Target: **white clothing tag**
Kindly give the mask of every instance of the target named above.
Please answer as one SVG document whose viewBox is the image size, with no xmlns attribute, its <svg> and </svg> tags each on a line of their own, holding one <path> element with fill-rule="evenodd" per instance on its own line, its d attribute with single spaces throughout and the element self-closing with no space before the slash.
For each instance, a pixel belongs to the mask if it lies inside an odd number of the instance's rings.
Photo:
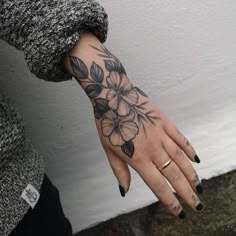
<svg viewBox="0 0 236 236">
<path fill-rule="evenodd" d="M 31 207 L 33 209 L 38 201 L 38 200 L 40 196 L 39 192 L 30 184 L 29 183 L 22 193 L 21 196 Z"/>
</svg>

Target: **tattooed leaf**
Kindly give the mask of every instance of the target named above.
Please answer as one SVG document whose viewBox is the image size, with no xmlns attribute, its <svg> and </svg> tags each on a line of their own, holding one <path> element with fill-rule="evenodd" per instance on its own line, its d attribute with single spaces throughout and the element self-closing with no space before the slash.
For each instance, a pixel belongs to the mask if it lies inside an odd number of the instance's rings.
<svg viewBox="0 0 236 236">
<path fill-rule="evenodd" d="M 103 114 L 96 105 L 95 107 L 94 105 L 94 115 L 96 119 L 98 119 L 102 118 Z"/>
<path fill-rule="evenodd" d="M 115 71 L 119 73 L 123 73 L 126 74 L 126 72 L 123 66 L 119 61 L 115 62 L 110 60 L 104 60 L 105 64 L 105 66 L 109 73 L 110 72 Z"/>
<path fill-rule="evenodd" d="M 87 79 L 88 77 L 88 71 L 87 67 L 84 63 L 83 61 L 76 57 L 70 56 L 70 61 L 72 69 L 74 73 L 75 77 L 81 80 Z"/>
<path fill-rule="evenodd" d="M 142 96 L 147 97 L 148 97 L 140 88 L 136 87 L 135 88 Z"/>
<path fill-rule="evenodd" d="M 153 123 L 151 124 L 155 125 L 154 119 L 155 120 L 161 119 L 159 117 L 151 115 L 155 112 L 153 111 L 147 111 L 149 112 L 145 113 L 146 117 L 150 123 Z"/>
<path fill-rule="evenodd" d="M 106 112 L 108 108 L 109 110 L 108 104 L 108 100 L 103 98 L 96 98 L 94 101 L 97 107 L 101 110 L 106 110 Z"/>
<path fill-rule="evenodd" d="M 152 117 L 147 116 L 148 121 L 154 125 L 155 125 L 155 123 L 152 119 L 154 118 Z"/>
<path fill-rule="evenodd" d="M 143 121 L 147 122 L 146 118 L 144 118 L 146 117 L 139 114 L 137 114 L 138 123 L 139 122 L 143 122 Z"/>
<path fill-rule="evenodd" d="M 103 45 L 103 49 L 106 54 L 112 57 L 116 57 L 104 46 Z"/>
<path fill-rule="evenodd" d="M 121 61 L 117 61 L 119 62 L 119 72 L 122 73 L 126 74 L 126 72 L 123 66 L 120 62 Z M 118 59 L 117 58 L 117 60 L 118 60 Z"/>
<path fill-rule="evenodd" d="M 118 66 L 116 62 L 109 60 L 105 60 L 105 66 L 108 71 L 108 72 L 117 71 L 118 71 Z"/>
<path fill-rule="evenodd" d="M 145 114 L 150 116 L 150 115 L 154 113 L 154 112 L 155 111 L 151 110 L 145 113 Z"/>
<path fill-rule="evenodd" d="M 91 84 L 89 85 L 85 88 L 86 95 L 87 94 L 90 98 L 94 98 L 96 97 L 101 93 L 102 89 L 101 85 L 97 84 Z"/>
<path fill-rule="evenodd" d="M 102 82 L 104 78 L 104 74 L 102 69 L 99 65 L 94 62 L 93 63 L 91 67 L 90 72 L 92 79 L 98 83 L 102 83 Z"/>
<path fill-rule="evenodd" d="M 104 50 L 98 48 L 90 44 L 91 47 L 96 50 L 100 52 L 104 53 Z M 101 47 L 102 49 L 102 46 Z"/>
<path fill-rule="evenodd" d="M 121 147 L 122 151 L 131 158 L 132 158 L 134 151 L 134 145 L 132 141 L 132 140 L 125 142 Z"/>
<path fill-rule="evenodd" d="M 121 72 L 125 74 L 126 74 L 126 72 L 123 66 L 122 67 L 122 71 Z"/>
<path fill-rule="evenodd" d="M 113 59 L 111 57 L 103 54 L 97 54 L 98 56 L 108 59 Z"/>
<path fill-rule="evenodd" d="M 149 102 L 147 101 L 145 102 L 144 102 L 138 105 L 135 106 L 140 109 L 145 109 L 145 107 L 144 106 Z"/>
<path fill-rule="evenodd" d="M 98 119 L 99 119 L 110 109 L 108 105 L 108 101 L 106 99 L 102 98 L 96 98 L 94 101 L 96 105 L 94 106 L 94 110 L 95 118 Z"/>
</svg>

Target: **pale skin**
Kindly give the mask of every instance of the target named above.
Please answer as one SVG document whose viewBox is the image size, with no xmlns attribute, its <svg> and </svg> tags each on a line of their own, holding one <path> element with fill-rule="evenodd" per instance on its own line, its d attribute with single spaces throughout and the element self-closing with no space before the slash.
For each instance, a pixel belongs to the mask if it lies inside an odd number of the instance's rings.
<svg viewBox="0 0 236 236">
<path fill-rule="evenodd" d="M 157 197 L 172 214 L 181 218 L 185 217 L 182 206 L 171 190 L 166 181 L 166 178 L 173 187 L 178 195 L 194 210 L 201 210 L 202 206 L 199 198 L 196 192 L 202 192 L 200 182 L 191 162 L 200 162 L 193 147 L 186 138 L 176 127 L 145 94 L 142 90 L 133 85 L 120 61 L 107 49 L 101 43 L 92 33 L 83 33 L 80 38 L 64 58 L 64 64 L 66 68 L 74 77 L 85 91 L 90 100 L 94 110 L 96 125 L 101 142 L 107 156 L 112 169 L 120 185 L 122 186 L 125 193 L 129 190 L 131 179 L 130 172 L 128 166 L 130 166 L 137 172 L 147 185 Z M 159 169 L 170 160 L 172 160 L 170 164 L 164 169 Z"/>
</svg>

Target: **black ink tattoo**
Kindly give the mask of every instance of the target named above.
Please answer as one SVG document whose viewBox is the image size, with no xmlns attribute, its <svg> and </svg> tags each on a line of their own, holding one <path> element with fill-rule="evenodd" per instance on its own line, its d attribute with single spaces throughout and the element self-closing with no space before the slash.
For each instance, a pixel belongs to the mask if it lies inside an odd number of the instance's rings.
<svg viewBox="0 0 236 236">
<path fill-rule="evenodd" d="M 180 204 L 176 205 L 175 206 L 172 202 L 172 204 L 168 204 L 167 207 L 169 209 L 171 209 L 169 210 L 175 213 L 178 214 L 181 212 L 182 208 Z"/>
<path fill-rule="evenodd" d="M 81 85 L 83 85 L 85 91 L 88 96 L 94 103 L 94 114 L 96 119 L 101 120 L 101 128 L 103 135 L 109 139 L 110 143 L 114 146 L 119 146 L 123 152 L 131 158 L 134 153 L 134 146 L 133 139 L 138 135 L 140 126 L 146 135 L 147 133 L 145 126 L 148 122 L 155 126 L 155 121 L 161 118 L 154 115 L 154 111 L 146 111 L 145 105 L 149 102 L 138 103 L 140 95 L 146 97 L 148 96 L 138 87 L 134 87 L 127 77 L 126 71 L 121 63 L 108 49 L 103 46 L 101 48 L 97 48 L 92 45 L 89 45 L 98 52 L 98 56 L 102 57 L 104 62 L 105 67 L 109 75 L 105 78 L 103 68 L 94 62 L 89 69 L 80 58 L 69 55 L 71 67 L 75 77 Z M 105 96 L 99 97 L 102 92 Z"/>
<path fill-rule="evenodd" d="M 200 182 L 200 181 L 197 174 L 195 170 L 194 171 L 194 177 L 193 182 L 196 187 Z"/>
<path fill-rule="evenodd" d="M 185 142 L 188 147 L 190 144 L 188 140 L 186 138 Z"/>
</svg>

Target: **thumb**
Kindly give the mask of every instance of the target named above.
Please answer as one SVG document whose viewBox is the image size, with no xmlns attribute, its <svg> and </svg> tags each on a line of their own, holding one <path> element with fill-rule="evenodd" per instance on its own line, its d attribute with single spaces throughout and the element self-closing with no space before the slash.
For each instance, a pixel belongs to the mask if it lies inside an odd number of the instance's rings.
<svg viewBox="0 0 236 236">
<path fill-rule="evenodd" d="M 120 192 L 121 195 L 123 198 L 128 191 L 130 186 L 131 177 L 129 169 L 127 163 L 119 158 L 119 157 L 112 153 L 110 153 L 107 155 L 110 164 L 115 176 L 116 176 L 118 183 L 118 185 Z"/>
</svg>

